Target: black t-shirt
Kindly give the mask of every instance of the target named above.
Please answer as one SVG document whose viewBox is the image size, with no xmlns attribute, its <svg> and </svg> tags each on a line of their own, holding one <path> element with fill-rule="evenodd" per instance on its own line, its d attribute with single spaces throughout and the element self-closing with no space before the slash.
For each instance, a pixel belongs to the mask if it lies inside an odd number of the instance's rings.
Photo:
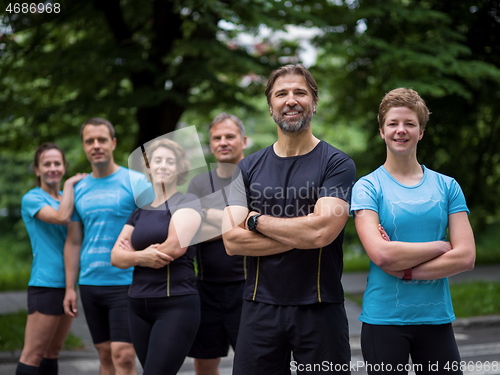
<svg viewBox="0 0 500 375">
<path fill-rule="evenodd" d="M 194 246 L 189 246 L 185 254 L 164 267 L 159 269 L 138 266 L 134 268 L 133 280 L 129 292 L 129 296 L 135 298 L 153 298 L 180 295 L 198 294 L 193 262 L 196 250 Z M 186 194 L 176 193 L 162 206 L 155 208 L 150 205 L 134 210 L 126 223 L 135 227 L 131 237 L 131 243 L 134 249 L 142 250 L 152 244 L 164 242 L 168 235 L 168 229 L 172 215 L 177 209 L 186 208 L 193 208 L 202 214 L 198 199 L 193 194 Z"/>
<path fill-rule="evenodd" d="M 241 171 L 241 178 L 236 177 L 239 172 L 235 172 L 235 181 L 232 186 L 228 204 L 245 206 L 260 213 L 277 217 L 296 217 L 305 216 L 313 212 L 317 199 L 327 196 L 336 197 L 349 202 L 352 188 L 356 175 L 354 162 L 344 153 L 322 140 L 312 151 L 304 155 L 289 157 L 278 157 L 271 146 L 244 158 L 238 165 Z M 279 305 L 300 305 L 321 302 L 339 303 L 343 301 L 343 291 L 341 283 L 341 277 L 343 266 L 343 230 L 332 243 L 322 248 L 305 250 L 295 249 L 279 254 L 269 256 L 251 257 L 247 256 L 247 275 L 244 299 Z"/>
<path fill-rule="evenodd" d="M 213 282 L 227 282 L 242 281 L 245 279 L 244 268 L 244 257 L 240 256 L 229 256 L 226 252 L 222 239 L 202 242 L 196 246 L 197 248 L 198 276 L 201 280 Z M 232 178 L 222 178 L 217 175 L 216 170 L 193 177 L 188 188 L 188 193 L 192 193 L 198 197 L 203 208 L 207 210 L 213 208 L 223 210 L 226 205 L 223 189 L 230 184 Z"/>
</svg>

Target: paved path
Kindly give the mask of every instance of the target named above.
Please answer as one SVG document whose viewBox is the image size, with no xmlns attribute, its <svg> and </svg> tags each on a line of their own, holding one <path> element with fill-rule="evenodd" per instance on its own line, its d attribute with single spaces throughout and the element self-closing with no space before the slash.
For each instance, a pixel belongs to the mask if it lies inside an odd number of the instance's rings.
<svg viewBox="0 0 500 375">
<path fill-rule="evenodd" d="M 73 321 L 72 332 L 83 340 L 86 349 L 75 352 L 62 352 L 60 360 L 60 374 L 83 375 L 98 373 L 99 363 L 96 352 L 92 345 L 89 333 L 83 315 Z M 357 320 L 361 309 L 356 303 L 346 299 L 346 309 L 349 321 L 351 346 L 353 353 L 353 361 L 361 360 L 359 338 L 362 324 Z M 458 283 L 476 280 L 495 281 L 500 281 L 500 265 L 478 266 L 472 271 L 457 275 L 450 278 L 450 283 Z M 0 314 L 26 309 L 26 292 L 9 292 L 0 294 Z M 347 294 L 359 294 L 364 292 L 367 273 L 363 272 L 344 273 L 343 284 Z M 0 353 L 0 375 L 14 374 L 15 364 L 20 353 L 16 352 Z M 463 325 L 478 324 L 486 325 L 491 324 L 500 324 L 500 311 L 498 316 L 483 318 L 466 319 L 456 321 L 457 326 Z M 221 362 L 221 375 L 231 375 L 232 353 Z M 192 360 L 188 357 L 178 375 L 194 374 Z"/>
</svg>

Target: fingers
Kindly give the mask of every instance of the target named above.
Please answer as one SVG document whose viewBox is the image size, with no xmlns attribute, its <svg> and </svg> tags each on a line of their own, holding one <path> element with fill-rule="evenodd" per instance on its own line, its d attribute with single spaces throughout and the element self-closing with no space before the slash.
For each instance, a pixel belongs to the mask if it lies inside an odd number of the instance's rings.
<svg viewBox="0 0 500 375">
<path fill-rule="evenodd" d="M 160 244 L 154 244 L 149 246 L 141 252 L 142 254 L 142 258 L 140 262 L 141 266 L 146 267 L 154 268 L 156 269 L 161 268 L 167 265 L 175 259 L 171 256 L 158 250 L 157 248 Z"/>
<path fill-rule="evenodd" d="M 127 239 L 120 238 L 119 245 L 120 248 L 125 249 L 129 249 L 131 248 L 130 243 Z"/>
<path fill-rule="evenodd" d="M 390 238 L 381 224 L 379 224 L 378 227 L 378 229 L 383 239 L 387 241 L 390 241 Z"/>
<path fill-rule="evenodd" d="M 168 262 L 167 264 L 174 260 L 175 259 L 171 256 L 160 251 L 158 251 L 158 254 L 161 259 L 166 261 Z"/>
<path fill-rule="evenodd" d="M 69 179 L 74 184 L 75 184 L 84 178 L 89 174 L 87 173 L 78 173 Z"/>
<path fill-rule="evenodd" d="M 77 307 L 76 302 L 68 301 L 65 300 L 63 303 L 64 311 L 66 315 L 73 317 L 77 317 L 78 315 Z"/>
</svg>

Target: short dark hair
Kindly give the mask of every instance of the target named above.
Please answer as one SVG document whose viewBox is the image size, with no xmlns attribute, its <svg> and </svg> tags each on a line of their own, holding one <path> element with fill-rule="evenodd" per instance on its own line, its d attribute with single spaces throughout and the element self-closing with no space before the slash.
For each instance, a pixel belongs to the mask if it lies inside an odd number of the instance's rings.
<svg viewBox="0 0 500 375">
<path fill-rule="evenodd" d="M 209 127 L 209 133 L 213 126 L 224 121 L 228 119 L 232 121 L 238 126 L 241 137 L 243 138 L 246 136 L 245 129 L 244 125 L 241 119 L 234 115 L 223 112 L 222 112 L 213 119 Z"/>
<path fill-rule="evenodd" d="M 103 118 L 95 117 L 89 119 L 82 124 L 80 131 L 80 136 L 83 141 L 83 133 L 85 126 L 90 125 L 98 126 L 99 125 L 104 125 L 108 128 L 111 138 L 114 139 L 115 137 L 115 131 L 114 127 L 111 122 Z"/>
<path fill-rule="evenodd" d="M 56 144 L 51 142 L 45 142 L 36 148 L 34 157 L 33 166 L 37 168 L 39 167 L 40 158 L 43 153 L 44 152 L 48 150 L 54 149 L 59 151 L 61 153 L 64 165 L 66 166 L 67 164 L 65 154 L 61 148 Z M 41 186 L 41 180 L 39 176 L 37 176 L 37 186 Z"/>
<path fill-rule="evenodd" d="M 379 128 L 382 128 L 386 119 L 387 113 L 391 108 L 398 107 L 406 107 L 416 112 L 419 123 L 420 130 L 424 130 L 429 118 L 430 112 L 425 102 L 416 91 L 408 88 L 396 88 L 385 95 L 380 104 L 377 117 L 379 125 Z"/>
<path fill-rule="evenodd" d="M 313 101 L 315 105 L 319 100 L 318 88 L 316 82 L 313 77 L 311 73 L 305 67 L 300 64 L 290 64 L 281 67 L 273 71 L 270 75 L 267 84 L 266 88 L 265 93 L 267 99 L 268 105 L 271 105 L 271 96 L 273 87 L 275 82 L 280 76 L 289 75 L 299 75 L 303 76 L 311 91 L 313 96 Z"/>
</svg>

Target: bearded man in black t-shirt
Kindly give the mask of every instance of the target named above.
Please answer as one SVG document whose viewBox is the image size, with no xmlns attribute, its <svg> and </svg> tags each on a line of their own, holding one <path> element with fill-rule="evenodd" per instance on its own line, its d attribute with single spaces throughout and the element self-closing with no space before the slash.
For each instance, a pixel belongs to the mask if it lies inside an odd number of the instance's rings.
<svg viewBox="0 0 500 375">
<path fill-rule="evenodd" d="M 300 65 L 287 65 L 274 71 L 269 78 L 266 92 L 270 113 L 277 125 L 278 139 L 274 144 L 243 159 L 238 165 L 240 171 L 235 173 L 228 206 L 225 210 L 223 229 L 223 239 L 228 254 L 246 255 L 247 261 L 247 275 L 239 335 L 232 374 L 241 375 L 271 374 L 275 375 L 290 374 L 292 370 L 314 373 L 349 373 L 350 350 L 347 318 L 344 307 L 344 297 L 341 283 L 343 231 L 348 218 L 351 189 L 355 179 L 355 164 L 346 154 L 312 135 L 311 124 L 318 101 L 317 85 L 309 71 Z"/>
</svg>

